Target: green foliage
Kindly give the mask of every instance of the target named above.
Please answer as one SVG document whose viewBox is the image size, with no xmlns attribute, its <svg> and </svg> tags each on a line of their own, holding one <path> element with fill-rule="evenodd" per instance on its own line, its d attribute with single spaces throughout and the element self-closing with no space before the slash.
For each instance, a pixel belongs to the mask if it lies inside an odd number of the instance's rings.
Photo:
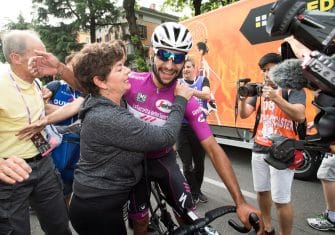
<svg viewBox="0 0 335 235">
<path fill-rule="evenodd" d="M 144 60 L 142 56 L 135 55 L 135 62 L 137 70 L 137 71 L 141 72 L 145 72 L 149 71 L 148 65 L 146 61 Z"/>
<path fill-rule="evenodd" d="M 33 3 L 38 4 L 38 16 L 37 20 L 40 22 L 47 22 L 51 16 L 62 20 L 66 19 L 71 22 L 79 28 L 77 29 L 85 30 L 89 30 L 91 37 L 91 42 L 96 42 L 95 34 L 96 30 L 104 26 L 111 25 L 117 21 L 120 16 L 120 12 L 116 6 L 115 7 L 115 2 L 111 2 L 110 0 L 57 0 L 59 1 L 51 0 L 33 0 Z"/>
<path fill-rule="evenodd" d="M 36 21 L 32 23 L 25 22 L 24 18 L 20 15 L 17 20 L 17 22 L 13 21 L 6 25 L 6 29 L 9 30 L 18 29 L 22 30 L 26 29 L 30 29 L 34 30 L 39 33 L 40 36 L 46 47 L 47 51 L 51 52 L 56 56 L 63 62 L 65 58 L 71 51 L 77 51 L 81 49 L 83 45 L 79 44 L 76 40 L 77 36 L 77 26 L 74 24 L 67 24 L 61 23 L 57 26 L 48 25 L 43 22 Z M 2 45 L 1 47 L 0 58 L 1 62 L 6 62 L 2 52 Z"/>
<path fill-rule="evenodd" d="M 128 58 L 130 64 L 131 64 L 135 67 L 137 71 L 144 72 L 149 70 L 148 66 L 144 58 L 143 54 L 146 54 L 140 50 L 142 49 L 136 48 L 135 49 L 135 55 L 132 57 Z M 135 46 L 141 43 L 140 37 L 136 35 L 131 35 L 130 39 L 133 45 L 135 45 Z"/>
<path fill-rule="evenodd" d="M 185 7 L 188 6 L 193 10 L 193 15 L 198 15 L 218 8 L 232 3 L 240 0 L 208 0 L 203 2 L 202 0 L 165 0 L 163 4 L 163 10 L 170 7 L 176 11 L 180 11 L 182 12 Z"/>
<path fill-rule="evenodd" d="M 47 50 L 55 55 L 62 61 L 64 61 L 65 57 L 73 51 L 78 51 L 84 46 L 76 41 L 77 34 L 76 36 L 76 27 L 73 23 L 68 25 L 61 23 L 60 26 L 54 26 L 56 27 L 48 26 L 40 26 L 36 27 L 36 31 L 40 34 L 41 38 L 45 44 Z"/>
</svg>

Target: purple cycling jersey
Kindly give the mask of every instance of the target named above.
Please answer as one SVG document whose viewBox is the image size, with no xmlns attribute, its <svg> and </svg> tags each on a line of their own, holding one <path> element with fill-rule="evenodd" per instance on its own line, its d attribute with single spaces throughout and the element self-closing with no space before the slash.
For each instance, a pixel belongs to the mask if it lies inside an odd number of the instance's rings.
<svg viewBox="0 0 335 235">
<path fill-rule="evenodd" d="M 129 80 L 131 84 L 131 88 L 125 95 L 129 111 L 134 114 L 134 116 L 141 120 L 161 127 L 166 121 L 174 100 L 174 94 L 175 84 L 162 88 L 157 88 L 153 81 L 152 73 L 147 72 L 141 73 L 133 72 L 129 74 Z M 186 107 L 184 116 L 188 123 L 192 128 L 200 141 L 205 139 L 212 135 L 210 128 L 206 121 L 205 117 L 197 100 L 193 96 L 188 102 Z M 170 151 L 171 151 L 172 146 L 156 151 L 147 153 L 147 156 L 154 158 L 161 157 Z"/>
</svg>

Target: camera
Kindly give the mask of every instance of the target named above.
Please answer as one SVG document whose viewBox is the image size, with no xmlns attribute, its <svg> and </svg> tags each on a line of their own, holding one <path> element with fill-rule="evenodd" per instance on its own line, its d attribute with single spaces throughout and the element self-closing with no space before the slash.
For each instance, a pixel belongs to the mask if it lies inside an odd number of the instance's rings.
<svg viewBox="0 0 335 235">
<path fill-rule="evenodd" d="M 317 149 L 327 151 L 329 144 L 335 143 L 335 59 L 334 55 L 335 51 L 335 12 L 323 12 L 315 10 L 310 11 L 306 10 L 307 6 L 306 0 L 279 0 L 272 5 L 267 22 L 266 30 L 270 36 L 292 36 L 311 50 L 310 58 L 305 59 L 301 66 L 303 78 L 310 85 L 309 89 L 321 91 L 314 99 L 313 104 L 321 110 L 314 118 L 314 124 L 318 132 L 316 135 L 309 137 L 302 141 L 296 141 L 295 139 L 275 140 L 273 142 L 272 151 L 275 158 L 286 155 L 295 149 Z M 289 58 L 290 51 L 286 50 Z"/>
<path fill-rule="evenodd" d="M 238 87 L 238 91 L 237 91 L 239 96 L 242 97 L 262 96 L 262 92 L 263 84 L 257 83 L 248 83 L 244 85 Z"/>
<path fill-rule="evenodd" d="M 321 110 L 314 121 L 316 127 L 321 141 L 330 143 L 335 141 L 335 124 L 328 121 L 335 115 L 335 56 L 331 57 L 335 52 L 335 29 L 334 25 L 335 19 L 335 14 L 331 12 L 323 12 L 315 10 L 310 11 L 306 10 L 307 4 L 305 0 L 279 0 L 272 5 L 267 23 L 266 29 L 270 36 L 291 35 L 296 39 L 307 47 L 312 50 L 310 58 L 304 61 L 301 66 L 303 77 L 308 83 L 313 90 L 320 90 L 318 97 L 314 99 L 313 104 Z M 319 103 L 326 98 L 328 102 Z M 323 126 L 327 122 L 327 127 Z"/>
<path fill-rule="evenodd" d="M 314 89 L 314 90 L 319 89 L 328 94 L 334 96 L 335 92 L 335 71 L 334 60 L 329 57 L 335 53 L 335 29 L 334 25 L 335 19 L 335 14 L 330 12 L 323 12 L 315 10 L 310 11 L 306 10 L 307 4 L 305 0 L 279 0 L 272 6 L 267 23 L 266 30 L 271 36 L 288 36 L 292 35 L 300 42 L 313 51 L 318 51 L 311 54 L 311 59 L 303 64 L 302 67 L 304 77 Z M 291 51 L 288 47 L 286 51 Z M 287 47 L 289 45 L 281 45 L 283 46 Z"/>
</svg>

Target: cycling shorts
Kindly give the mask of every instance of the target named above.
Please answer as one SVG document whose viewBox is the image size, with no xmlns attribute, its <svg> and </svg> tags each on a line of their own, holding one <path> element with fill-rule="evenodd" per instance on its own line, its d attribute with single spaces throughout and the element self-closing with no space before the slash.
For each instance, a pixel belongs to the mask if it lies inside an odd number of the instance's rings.
<svg viewBox="0 0 335 235">
<path fill-rule="evenodd" d="M 190 220 L 187 214 L 187 212 L 194 209 L 194 205 L 191 193 L 190 188 L 176 161 L 176 151 L 171 151 L 160 158 L 146 158 L 147 169 L 146 172 L 139 183 L 135 186 L 130 195 L 128 209 L 129 218 L 135 220 L 140 220 L 144 218 L 148 215 L 148 211 L 150 200 L 150 182 L 153 181 L 157 182 L 166 198 L 167 203 L 171 206 L 176 214 L 186 223 Z"/>
</svg>

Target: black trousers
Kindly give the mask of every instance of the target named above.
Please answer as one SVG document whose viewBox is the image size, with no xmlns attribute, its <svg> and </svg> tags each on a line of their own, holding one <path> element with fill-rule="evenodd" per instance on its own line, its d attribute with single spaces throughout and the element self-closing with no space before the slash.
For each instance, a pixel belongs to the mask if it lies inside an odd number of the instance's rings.
<svg viewBox="0 0 335 235">
<path fill-rule="evenodd" d="M 177 151 L 182 161 L 183 165 L 183 172 L 191 188 L 192 194 L 196 194 L 200 193 L 200 189 L 203 181 L 204 173 L 204 165 L 205 151 L 202 146 L 200 142 L 192 129 L 189 125 L 182 125 L 178 138 L 177 143 Z"/>
<path fill-rule="evenodd" d="M 29 205 L 33 208 L 36 213 L 43 231 L 47 234 L 52 235 L 70 235 L 71 233 L 69 226 L 68 214 L 62 191 L 62 184 L 59 172 L 56 170 L 50 155 L 39 160 L 34 160 L 28 163 L 32 167 L 32 172 L 27 180 L 12 185 L 0 182 L 0 234 L 6 234 L 25 235 L 30 234 Z"/>
<path fill-rule="evenodd" d="M 69 212 L 70 212 L 70 219 L 73 227 L 79 235 L 95 235 L 93 234 L 102 235 L 126 235 L 127 233 L 123 217 L 123 207 L 127 200 L 130 192 L 126 192 L 108 196 L 93 198 L 81 198 L 73 194 L 72 200 L 71 200 Z"/>
</svg>

